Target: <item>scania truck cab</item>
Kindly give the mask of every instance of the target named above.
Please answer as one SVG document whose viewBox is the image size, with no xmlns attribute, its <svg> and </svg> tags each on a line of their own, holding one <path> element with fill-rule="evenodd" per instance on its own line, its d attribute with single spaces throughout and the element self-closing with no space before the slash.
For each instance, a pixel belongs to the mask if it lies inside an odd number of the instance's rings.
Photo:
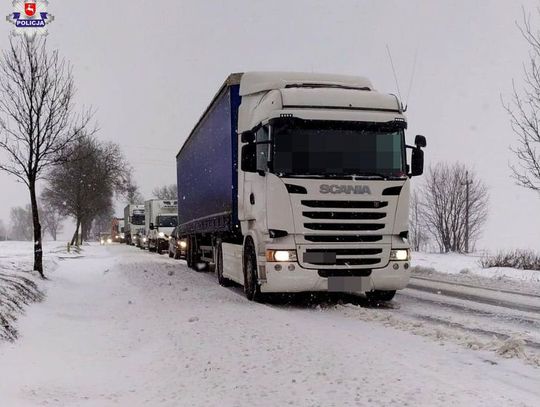
<svg viewBox="0 0 540 407">
<path fill-rule="evenodd" d="M 377 92 L 367 78 L 324 74 L 250 72 L 231 75 L 197 125 L 177 157 L 179 196 L 187 197 L 181 203 L 182 212 L 191 213 L 190 207 L 204 198 L 191 191 L 182 176 L 189 174 L 190 160 L 184 150 L 194 149 L 197 137 L 207 143 L 210 138 L 203 133 L 213 133 L 223 161 L 230 160 L 232 197 L 230 205 L 222 205 L 228 215 L 219 219 L 216 214 L 180 218 L 179 228 L 185 232 L 188 245 L 188 263 L 193 266 L 201 261 L 215 266 L 219 282 L 224 285 L 232 281 L 242 284 L 248 299 L 257 299 L 263 293 L 322 291 L 364 293 L 377 300 L 391 300 L 396 291 L 407 286 L 410 273 L 410 254 L 408 232 L 410 178 L 422 174 L 425 137 L 417 135 L 414 146 L 407 145 L 405 135 L 407 123 L 401 103 L 396 96 Z M 223 102 L 231 120 L 230 141 L 224 145 L 219 127 L 206 125 L 220 110 Z M 207 163 L 199 171 L 209 175 L 217 172 Z M 408 162 L 408 148 L 412 151 Z"/>
</svg>

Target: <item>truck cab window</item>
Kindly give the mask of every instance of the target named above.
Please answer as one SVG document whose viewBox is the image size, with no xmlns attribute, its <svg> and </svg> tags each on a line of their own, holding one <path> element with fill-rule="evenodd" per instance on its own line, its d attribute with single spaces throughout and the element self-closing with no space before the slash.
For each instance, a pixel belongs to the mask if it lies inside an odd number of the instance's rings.
<svg viewBox="0 0 540 407">
<path fill-rule="evenodd" d="M 268 169 L 268 162 L 270 158 L 270 153 L 271 145 L 269 131 L 268 126 L 262 126 L 256 133 L 256 157 L 256 167 L 258 171 L 262 171 L 266 172 Z"/>
</svg>

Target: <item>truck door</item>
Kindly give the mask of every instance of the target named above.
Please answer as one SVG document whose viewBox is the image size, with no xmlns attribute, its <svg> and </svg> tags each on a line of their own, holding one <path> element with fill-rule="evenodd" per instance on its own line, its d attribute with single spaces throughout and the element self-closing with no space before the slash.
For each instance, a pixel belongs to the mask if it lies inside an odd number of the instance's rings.
<svg viewBox="0 0 540 407">
<path fill-rule="evenodd" d="M 259 225 L 260 228 L 266 228 L 266 179 L 265 175 L 268 170 L 268 162 L 270 155 L 270 151 L 271 145 L 267 126 L 263 126 L 255 133 L 256 153 L 256 172 L 245 172 L 244 177 L 243 199 L 244 213 L 244 220 L 254 220 L 264 223 Z"/>
</svg>

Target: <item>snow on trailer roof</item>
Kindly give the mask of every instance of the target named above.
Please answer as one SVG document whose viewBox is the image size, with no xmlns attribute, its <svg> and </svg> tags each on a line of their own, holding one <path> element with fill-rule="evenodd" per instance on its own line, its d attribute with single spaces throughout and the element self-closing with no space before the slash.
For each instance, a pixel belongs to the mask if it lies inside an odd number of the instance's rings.
<svg viewBox="0 0 540 407">
<path fill-rule="evenodd" d="M 302 86 L 339 87 L 366 90 L 374 90 L 371 81 L 364 77 L 358 76 L 312 73 L 290 72 L 247 72 L 242 75 L 240 82 L 240 95 L 243 96 L 274 89 L 281 89 L 289 87 Z"/>
</svg>

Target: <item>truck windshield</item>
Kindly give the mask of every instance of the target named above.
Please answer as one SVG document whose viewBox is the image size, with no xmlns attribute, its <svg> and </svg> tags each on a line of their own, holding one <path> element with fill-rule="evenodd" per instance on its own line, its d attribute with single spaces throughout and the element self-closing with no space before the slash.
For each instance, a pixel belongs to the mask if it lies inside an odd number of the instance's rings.
<svg viewBox="0 0 540 407">
<path fill-rule="evenodd" d="M 145 223 L 145 215 L 135 214 L 133 214 L 131 219 L 131 223 L 135 225 L 144 225 Z"/>
<path fill-rule="evenodd" d="M 279 124 L 273 127 L 272 135 L 273 143 L 273 156 L 271 165 L 273 172 L 280 176 L 345 176 L 399 178 L 406 177 L 404 134 L 402 129 L 382 124 L 378 125 L 374 124 L 312 121 L 294 121 L 289 124 Z"/>
<path fill-rule="evenodd" d="M 172 216 L 160 216 L 158 217 L 159 223 L 158 222 L 159 227 L 176 227 L 177 225 L 177 216 L 174 216 L 170 215 Z"/>
</svg>

